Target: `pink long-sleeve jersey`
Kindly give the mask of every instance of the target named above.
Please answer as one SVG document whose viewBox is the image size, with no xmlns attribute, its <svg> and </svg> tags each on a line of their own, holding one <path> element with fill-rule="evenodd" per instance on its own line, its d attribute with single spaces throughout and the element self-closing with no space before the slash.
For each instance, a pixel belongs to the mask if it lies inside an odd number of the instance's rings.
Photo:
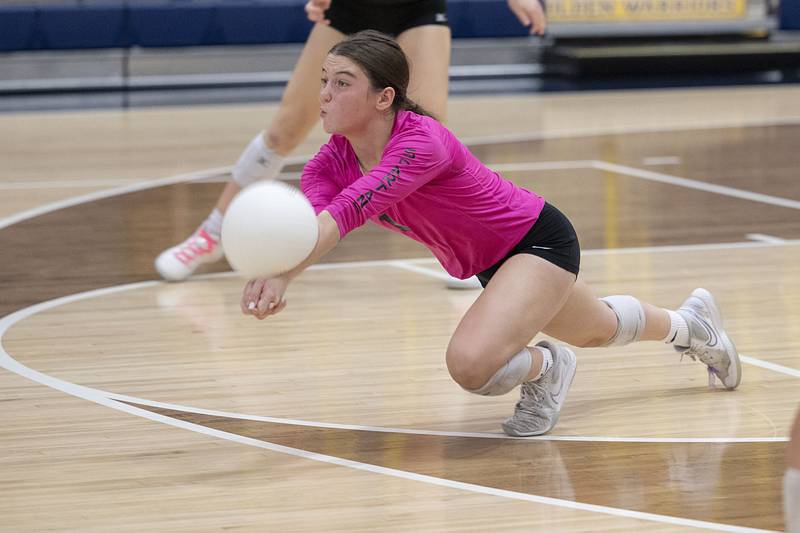
<svg viewBox="0 0 800 533">
<path fill-rule="evenodd" d="M 385 148 L 380 163 L 366 174 L 362 174 L 355 152 L 346 137 L 334 135 L 306 165 L 301 178 L 302 190 L 317 212 L 327 210 L 336 222 L 342 237 L 369 220 L 420 242 L 430 249 L 450 275 L 463 279 L 487 269 L 505 256 L 531 228 L 545 204 L 543 198 L 504 179 L 486 167 L 448 130 L 434 119 L 407 111 L 399 111 L 396 116 L 390 138 Z"/>
</svg>

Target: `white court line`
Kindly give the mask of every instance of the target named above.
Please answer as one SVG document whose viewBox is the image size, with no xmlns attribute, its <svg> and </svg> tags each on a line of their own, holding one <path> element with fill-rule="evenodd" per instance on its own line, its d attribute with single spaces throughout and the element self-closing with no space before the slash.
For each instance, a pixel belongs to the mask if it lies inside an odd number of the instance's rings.
<svg viewBox="0 0 800 533">
<path fill-rule="evenodd" d="M 673 165 L 680 164 L 681 158 L 677 156 L 652 156 L 643 158 L 642 163 L 648 166 Z"/>
<path fill-rule="evenodd" d="M 800 239 L 795 240 L 767 241 L 749 241 L 722 243 L 692 244 L 682 245 L 668 245 L 660 246 L 581 250 L 581 256 L 625 255 L 645 253 L 647 254 L 684 252 L 688 253 L 724 250 L 736 250 L 791 246 L 800 245 Z M 432 257 L 396 259 L 322 263 L 312 265 L 306 270 L 333 270 L 347 268 L 396 267 L 441 279 L 450 280 L 450 276 L 442 272 L 426 268 L 410 268 L 410 265 L 439 265 L 438 259 Z M 213 279 L 219 277 L 233 277 L 238 275 L 234 272 L 224 272 L 195 275 L 190 278 L 194 280 Z"/>
<path fill-rule="evenodd" d="M 769 242 L 759 241 L 752 241 L 721 243 L 674 245 L 670 245 L 646 247 L 638 247 L 607 249 L 598 249 L 582 250 L 581 255 L 610 255 L 619 254 L 621 255 L 643 253 L 697 252 L 723 250 L 750 249 L 766 247 L 785 246 L 794 246 L 800 244 L 800 239 L 787 240 Z"/>
<path fill-rule="evenodd" d="M 14 360 L 2 345 L 3 335 L 13 324 L 44 310 L 78 300 L 127 290 L 140 289 L 160 283 L 150 281 L 103 289 L 56 299 L 29 307 L 0 319 L 0 366 L 29 379 L 65 393 L 117 410 L 157 422 L 209 436 L 280 453 L 368 472 L 476 493 L 564 508 L 660 523 L 739 533 L 752 533 L 768 531 L 764 530 L 635 511 L 529 494 L 461 482 L 359 462 L 284 446 L 223 431 L 161 415 L 114 400 L 107 392 L 70 383 L 34 370 Z"/>
<path fill-rule="evenodd" d="M 464 144 L 471 146 L 566 138 L 595 137 L 593 136 L 684 131 L 754 127 L 792 126 L 800 124 L 800 117 L 789 117 L 777 120 L 735 120 L 711 122 L 705 119 L 701 122 L 670 126 L 601 127 L 594 130 L 560 130 L 547 133 L 535 132 L 525 132 L 514 134 L 499 134 L 480 136 L 462 136 L 461 139 Z M 232 165 L 211 170 L 191 173 L 164 179 L 140 182 L 140 187 L 129 189 L 125 187 L 114 189 L 116 195 L 146 188 L 172 184 L 186 181 L 213 180 L 221 175 L 230 175 Z M 304 164 L 315 154 L 302 154 L 286 158 L 284 165 Z M 299 173 L 287 173 L 287 179 L 297 179 Z M 70 186 L 79 187 L 79 179 L 66 182 L 75 184 Z M 63 182 L 52 181 L 54 187 Z M 0 219 L 0 229 L 6 227 Z M 576 168 L 568 165 L 560 168 Z M 4 187 L 0 183 L 0 191 Z M 17 188 L 16 184 L 9 188 Z M 21 181 L 18 187 L 23 187 Z M 109 184 L 104 182 L 97 185 Z"/>
<path fill-rule="evenodd" d="M 786 240 L 775 236 L 758 233 L 750 233 L 746 234 L 746 238 L 754 241 L 774 243 L 782 243 L 786 241 Z"/>
<path fill-rule="evenodd" d="M 795 209 L 800 209 L 800 201 L 724 186 L 652 171 L 598 160 L 578 160 L 562 162 L 529 162 L 489 165 L 491 169 L 500 172 L 517 172 L 533 170 L 560 170 L 586 168 L 591 168 L 615 173 L 652 181 L 713 193 L 721 195 Z"/>
<path fill-rule="evenodd" d="M 602 127 L 592 130 L 560 130 L 547 133 L 535 132 L 524 132 L 512 134 L 498 134 L 479 136 L 460 136 L 461 141 L 468 146 L 477 146 L 507 143 L 570 138 L 593 137 L 607 135 L 616 135 L 687 131 L 757 127 L 793 126 L 800 125 L 800 117 L 788 117 L 783 119 L 771 120 L 725 120 L 713 122 L 704 119 L 700 122 L 682 125 L 662 126 L 618 126 Z M 303 164 L 313 157 L 314 153 L 292 156 L 286 159 L 285 165 Z"/>
<path fill-rule="evenodd" d="M 165 283 L 160 281 L 145 281 L 98 289 L 54 299 L 20 310 L 0 319 L 0 366 L 48 386 L 55 383 L 67 383 L 29 368 L 16 361 L 3 347 L 3 336 L 13 325 L 39 313 L 76 302 L 134 290 L 149 288 Z M 457 437 L 496 438 L 512 438 L 494 433 L 473 433 L 394 428 L 305 421 L 217 411 L 161 402 L 75 385 L 83 390 L 90 390 L 105 397 L 174 410 L 284 424 L 343 429 Z M 554 436 L 546 435 L 536 439 L 543 440 L 618 442 L 715 442 L 719 443 L 744 442 L 783 442 L 789 439 L 781 437 L 750 437 L 738 438 L 716 437 L 681 438 L 582 436 Z M 401 268 L 438 279 L 442 273 L 425 268 L 417 268 L 412 265 L 429 259 L 410 259 L 408 260 L 391 260 L 313 265 L 309 269 L 326 270 L 384 266 Z M 741 356 L 744 362 L 793 377 L 800 377 L 800 371 L 747 356 Z M 235 276 L 233 272 L 200 275 L 196 279 L 210 279 Z"/>
<path fill-rule="evenodd" d="M 571 139 L 611 135 L 619 135 L 674 132 L 755 127 L 793 126 L 800 124 L 800 117 L 789 117 L 775 120 L 722 120 L 714 122 L 704 119 L 696 123 L 690 123 L 681 125 L 659 126 L 611 126 L 580 130 L 556 130 L 545 133 L 539 132 L 525 132 L 509 134 L 496 134 L 481 136 L 460 136 L 461 141 L 468 146 L 486 145 L 557 139 Z"/>
<path fill-rule="evenodd" d="M 764 127 L 800 125 L 800 117 L 775 120 L 745 120 L 719 121 L 715 123 L 710 123 L 705 119 L 701 122 L 683 125 L 677 125 L 665 127 L 656 127 L 650 126 L 638 127 L 603 127 L 592 130 L 560 130 L 547 133 L 535 132 L 524 132 L 512 134 L 498 134 L 479 136 L 460 136 L 462 143 L 468 146 L 478 146 L 508 143 L 569 138 L 593 137 L 607 135 L 615 135 L 687 131 L 718 129 L 727 129 L 747 127 Z M 303 164 L 312 158 L 314 153 L 291 156 L 285 160 L 284 166 Z M 225 172 L 230 172 L 230 167 L 225 167 Z"/>
<path fill-rule="evenodd" d="M 61 380 L 47 376 L 18 363 L 2 347 L 2 336 L 10 326 L 8 319 L 18 316 L 19 312 L 0 319 L 0 363 L 9 370 L 59 390 L 123 411 L 171 425 L 222 438 L 294 455 L 355 468 L 477 492 L 571 508 L 674 524 L 678 524 L 725 531 L 763 531 L 753 529 L 684 519 L 579 503 L 499 490 L 374 466 L 284 447 L 183 422 L 122 404 L 102 395 L 100 391 L 61 381 L 71 392 L 55 384 Z M 153 187 L 206 178 L 228 171 L 227 167 L 218 169 L 151 181 L 90 194 L 40 207 L 0 220 L 0 229 L 42 214 L 86 202 Z M 780 372 L 793 369 L 759 361 L 766 368 Z M 36 374 L 52 383 L 34 379 Z M 35 309 L 39 306 L 31 306 L 24 311 Z M 752 243 L 766 245 L 771 243 Z M 412 260 L 416 264 L 422 261 Z M 638 170 L 623 167 L 627 170 Z"/>
<path fill-rule="evenodd" d="M 460 432 L 347 424 L 280 418 L 207 409 L 155 401 L 108 392 L 105 396 L 116 400 L 141 404 L 153 407 L 209 416 L 305 427 L 384 433 L 429 436 L 466 438 L 484 438 L 506 440 L 541 441 L 631 443 L 746 443 L 789 442 L 789 437 L 636 437 L 545 435 L 534 437 L 514 437 L 499 433 L 477 432 Z"/>
<path fill-rule="evenodd" d="M 2 347 L 2 336 L 14 321 L 44 309 L 43 303 L 25 309 L 25 313 L 18 312 L 0 319 L 0 362 L 6 369 L 43 384 L 79 397 L 122 411 L 163 423 L 220 438 L 292 455 L 352 468 L 474 492 L 568 508 L 658 522 L 725 531 L 764 531 L 754 529 L 685 519 L 580 503 L 490 488 L 355 462 L 264 442 L 180 421 L 120 403 L 108 397 L 109 393 L 62 381 L 38 372 L 18 363 Z M 187 181 L 185 175 L 87 195 L 62 202 L 51 204 L 0 220 L 0 229 L 44 213 L 81 203 L 156 186 Z M 407 261 L 369 262 L 374 265 L 381 263 L 396 266 L 400 263 L 406 263 L 402 268 L 432 260 L 426 259 L 415 259 Z M 153 285 L 156 281 L 125 286 L 126 290 Z M 330 268 L 345 268 L 354 264 L 330 264 L 318 266 Z M 202 179 L 209 176 L 209 172 L 201 172 L 188 179 Z M 770 245 L 767 243 L 741 243 L 753 245 Z M 433 273 L 427 269 L 420 269 L 426 271 L 426 276 Z M 115 290 L 111 288 L 99 290 L 107 292 Z M 64 304 L 70 297 L 60 299 Z"/>
<path fill-rule="evenodd" d="M 779 373 L 800 378 L 800 370 L 795 369 L 749 356 L 743 355 L 739 355 L 742 362 L 746 363 Z"/>
<path fill-rule="evenodd" d="M 597 160 L 594 164 L 595 168 L 652 181 L 664 183 L 718 194 L 731 197 L 795 209 L 800 209 L 800 201 L 783 198 L 730 187 L 712 184 L 704 182 L 636 168 Z"/>
<path fill-rule="evenodd" d="M 88 202 L 151 188 L 189 181 L 207 179 L 228 172 L 230 167 L 218 168 L 138 183 L 96 192 L 49 204 L 0 219 L 0 230 L 15 224 L 47 213 Z M 794 245 L 800 241 L 794 240 L 788 240 L 777 243 L 765 242 L 724 243 L 704 245 L 682 245 L 655 247 L 645 247 L 622 249 L 606 249 L 581 251 L 586 255 L 639 253 L 644 252 L 652 253 L 717 249 L 737 249 L 779 245 Z M 311 269 L 326 269 L 368 267 L 381 265 L 390 266 L 413 270 L 412 264 L 436 263 L 434 258 L 418 258 L 405 260 L 373 261 L 313 265 Z M 520 163 L 512 165 L 516 169 L 541 169 L 544 164 L 551 168 L 578 168 L 587 163 L 601 167 L 611 165 L 619 169 L 620 173 L 643 172 L 633 168 L 597 161 L 580 160 L 576 161 Z M 426 269 L 414 270 L 440 279 L 443 274 Z M 287 159 L 287 164 L 297 163 L 303 160 L 302 155 Z M 669 178 L 695 183 L 702 183 L 669 176 Z"/>
<path fill-rule="evenodd" d="M 393 261 L 390 266 L 422 274 L 426 276 L 445 281 L 449 281 L 453 278 L 445 272 L 444 272 L 418 266 L 401 261 Z"/>
<path fill-rule="evenodd" d="M 124 185 L 132 183 L 141 183 L 141 180 L 134 179 L 112 180 L 95 179 L 93 180 L 88 179 L 86 180 L 65 180 L 29 181 L 18 181 L 0 182 L 0 190 L 27 190 L 50 189 L 102 187 L 108 187 Z"/>
<path fill-rule="evenodd" d="M 596 160 L 576 160 L 572 161 L 516 163 L 492 165 L 492 168 L 498 171 L 552 170 L 586 168 L 605 170 L 635 177 L 727 195 L 796 209 L 800 209 L 800 202 L 743 190 L 730 188 L 634 168 Z M 0 219 L 0 229 L 31 218 L 79 204 L 152 188 L 185 182 L 207 180 L 229 173 L 230 166 L 212 169 L 126 185 L 47 204 Z M 287 164 L 298 163 L 306 160 L 305 156 L 297 156 L 287 160 Z"/>
<path fill-rule="evenodd" d="M 50 203 L 0 219 L 0 230 L 20 222 L 55 211 L 98 200 L 157 187 L 210 178 L 226 171 L 227 167 L 201 171 L 159 179 L 146 181 L 95 192 L 60 201 Z"/>
<path fill-rule="evenodd" d="M 497 172 L 511 172 L 533 170 L 565 170 L 585 168 L 593 168 L 595 160 L 577 160 L 573 161 L 556 161 L 534 162 L 508 163 L 502 163 L 487 165 L 491 170 Z"/>
</svg>

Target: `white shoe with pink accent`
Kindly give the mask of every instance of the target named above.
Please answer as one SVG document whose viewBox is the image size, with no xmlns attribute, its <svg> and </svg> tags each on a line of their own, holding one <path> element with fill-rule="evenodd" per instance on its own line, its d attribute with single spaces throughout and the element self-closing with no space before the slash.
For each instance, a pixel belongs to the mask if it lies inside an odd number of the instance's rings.
<svg viewBox="0 0 800 533">
<path fill-rule="evenodd" d="M 159 274 L 168 281 L 182 281 L 189 277 L 200 265 L 215 262 L 221 259 L 224 255 L 223 248 L 219 239 L 214 237 L 201 228 L 183 242 L 162 252 L 156 259 L 154 265 Z"/>
</svg>

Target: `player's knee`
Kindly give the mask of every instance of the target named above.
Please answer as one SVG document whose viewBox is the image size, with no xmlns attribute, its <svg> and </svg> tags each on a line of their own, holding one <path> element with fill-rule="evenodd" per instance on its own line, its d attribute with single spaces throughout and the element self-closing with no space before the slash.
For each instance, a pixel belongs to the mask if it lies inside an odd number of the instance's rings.
<svg viewBox="0 0 800 533">
<path fill-rule="evenodd" d="M 639 340 L 645 328 L 646 322 L 644 309 L 639 301 L 635 297 L 624 295 L 615 295 L 602 298 L 600 299 L 615 313 L 617 320 L 616 330 L 611 337 L 601 344 L 604 346 L 623 346 Z"/>
<path fill-rule="evenodd" d="M 493 396 L 506 394 L 526 380 L 532 366 L 532 356 L 528 349 L 524 348 L 510 358 L 499 368 L 492 368 L 488 366 L 489 362 L 498 360 L 493 355 L 481 350 L 465 346 L 459 350 L 454 348 L 451 343 L 447 356 L 448 370 L 455 381 L 463 388 L 469 392 L 480 395 Z"/>
<path fill-rule="evenodd" d="M 468 390 L 480 388 L 486 381 L 487 377 L 486 370 L 481 364 L 487 360 L 485 352 L 474 346 L 470 346 L 465 343 L 453 342 L 452 340 L 446 352 L 446 362 L 448 370 L 452 379 L 462 387 Z"/>
</svg>

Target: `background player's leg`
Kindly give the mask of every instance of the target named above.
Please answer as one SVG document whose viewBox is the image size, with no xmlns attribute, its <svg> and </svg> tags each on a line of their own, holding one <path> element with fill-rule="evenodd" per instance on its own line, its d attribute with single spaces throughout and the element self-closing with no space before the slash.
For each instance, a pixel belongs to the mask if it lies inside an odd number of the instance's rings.
<svg viewBox="0 0 800 533">
<path fill-rule="evenodd" d="M 798 410 L 792 427 L 789 444 L 787 448 L 787 468 L 784 478 L 784 508 L 786 531 L 790 533 L 800 533 L 800 410 Z"/>
<path fill-rule="evenodd" d="M 410 67 L 410 81 L 408 91 L 409 97 L 435 116 L 440 122 L 446 122 L 447 114 L 447 104 L 449 81 L 449 67 L 451 51 L 451 33 L 449 27 L 441 25 L 426 25 L 412 28 L 398 35 L 397 41 L 408 58 Z"/>
<path fill-rule="evenodd" d="M 449 79 L 449 66 L 451 51 L 451 32 L 449 26 L 437 25 L 425 25 L 409 29 L 398 35 L 397 41 L 407 56 L 410 66 L 409 98 L 424 108 L 442 122 L 446 122 Z M 477 278 L 473 277 L 465 280 L 454 278 L 446 281 L 446 287 L 454 289 L 480 289 L 481 285 Z"/>
<path fill-rule="evenodd" d="M 344 38 L 344 34 L 324 24 L 316 24 L 312 29 L 285 90 L 278 111 L 267 130 L 258 134 L 245 149 L 232 170 L 233 179 L 228 181 L 219 198 L 214 209 L 196 231 L 183 242 L 162 252 L 155 261 L 155 268 L 163 278 L 175 281 L 186 279 L 201 265 L 219 260 L 223 255 L 220 236 L 222 218 L 233 198 L 243 187 L 258 180 L 273 179 L 279 174 L 285 157 L 302 141 L 319 118 L 318 102 L 320 70 L 325 57 L 332 46 Z"/>
</svg>

